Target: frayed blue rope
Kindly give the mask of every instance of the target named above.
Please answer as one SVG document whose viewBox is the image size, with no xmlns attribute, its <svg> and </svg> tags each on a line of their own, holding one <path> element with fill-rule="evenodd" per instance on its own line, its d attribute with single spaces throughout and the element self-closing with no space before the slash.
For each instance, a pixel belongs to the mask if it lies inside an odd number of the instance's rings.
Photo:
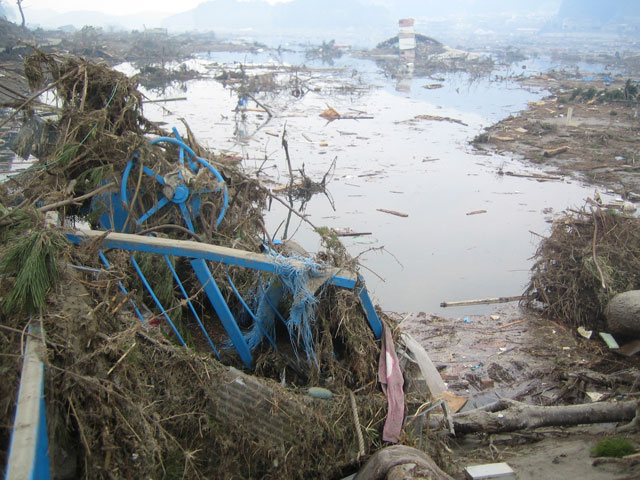
<svg viewBox="0 0 640 480">
<path fill-rule="evenodd" d="M 299 359 L 298 348 L 302 345 L 309 363 L 314 363 L 319 366 L 315 350 L 312 326 L 315 322 L 315 309 L 318 302 L 313 292 L 309 291 L 307 284 L 313 277 L 322 276 L 323 265 L 310 258 L 295 255 L 285 256 L 270 250 L 269 255 L 274 258 L 276 265 L 276 272 L 286 293 L 290 294 L 293 299 L 289 315 L 286 323 L 292 346 L 297 359 Z M 291 258 L 302 264 L 302 268 L 292 265 Z"/>
</svg>

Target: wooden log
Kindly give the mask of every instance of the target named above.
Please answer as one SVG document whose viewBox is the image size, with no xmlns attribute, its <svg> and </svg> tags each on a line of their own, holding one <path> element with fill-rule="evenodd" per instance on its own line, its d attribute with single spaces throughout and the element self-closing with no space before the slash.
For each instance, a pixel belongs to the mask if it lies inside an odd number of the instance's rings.
<svg viewBox="0 0 640 480">
<path fill-rule="evenodd" d="M 28 478 L 49 478 L 50 470 L 50 462 L 48 452 L 48 448 L 46 411 L 44 399 L 44 379 L 45 371 L 42 359 L 46 357 L 46 353 L 39 326 L 33 324 L 30 328 L 31 335 L 26 338 L 26 350 L 24 356 L 15 416 L 7 465 L 6 479 L 13 480 Z"/>
<path fill-rule="evenodd" d="M 372 235 L 372 232 L 365 232 L 353 231 L 348 229 L 332 228 L 333 232 L 339 237 L 346 237 L 365 236 Z"/>
<path fill-rule="evenodd" d="M 188 97 L 173 97 L 171 98 L 151 99 L 143 100 L 143 103 L 162 103 L 167 102 L 182 101 L 186 101 Z"/>
<path fill-rule="evenodd" d="M 372 455 L 361 469 L 355 476 L 354 480 L 381 480 L 391 478 L 408 478 L 406 477 L 399 477 L 397 473 L 392 474 L 393 469 L 398 466 L 410 464 L 415 465 L 420 472 L 421 476 L 415 478 L 429 478 L 433 480 L 454 480 L 450 476 L 441 470 L 427 454 L 414 448 L 402 445 L 396 445 L 380 450 Z"/>
<path fill-rule="evenodd" d="M 505 409 L 492 408 L 480 409 L 453 415 L 454 428 L 457 433 L 473 433 L 477 432 L 490 433 L 508 432 L 526 429 L 553 426 L 568 426 L 584 424 L 619 422 L 628 422 L 634 418 L 636 411 L 637 401 L 627 401 L 612 403 L 598 403 L 561 406 L 533 406 L 509 400 L 503 400 L 495 405 L 499 407 L 509 406 Z M 442 424 L 443 416 L 439 415 L 432 415 L 429 420 L 431 428 L 437 428 Z"/>
<path fill-rule="evenodd" d="M 559 154 L 567 152 L 570 148 L 569 146 L 562 146 L 560 147 L 543 151 L 543 156 L 548 158 L 551 157 L 555 156 Z"/>
<path fill-rule="evenodd" d="M 408 214 L 392 210 L 378 208 L 377 211 L 390 214 L 401 217 L 408 217 Z"/>
<path fill-rule="evenodd" d="M 179 255 L 195 259 L 200 258 L 212 261 L 251 268 L 263 271 L 274 272 L 277 266 L 277 260 L 270 256 L 265 254 L 191 241 L 122 233 L 88 230 L 77 230 L 66 234 L 68 239 L 78 243 L 85 241 L 95 240 L 101 243 L 104 248 L 125 248 L 130 250 Z M 335 268 L 327 268 L 327 273 L 332 279 L 332 284 L 344 285 L 343 277 L 349 285 L 345 288 L 354 288 L 350 285 L 355 284 L 355 275 L 347 270 Z M 291 258 L 286 261 L 294 268 L 304 268 L 303 262 L 295 258 Z"/>
<path fill-rule="evenodd" d="M 336 120 L 355 120 L 370 119 L 374 119 L 374 117 L 372 116 L 365 116 L 361 115 L 359 116 L 341 116 Z"/>
<path fill-rule="evenodd" d="M 560 176 L 537 174 L 523 174 L 510 171 L 504 171 L 503 175 L 521 178 L 528 178 L 545 181 L 548 180 L 561 180 L 564 178 Z"/>
<path fill-rule="evenodd" d="M 513 296 L 509 297 L 500 297 L 480 299 L 460 301 L 449 301 L 441 302 L 440 306 L 443 308 L 449 307 L 462 306 L 475 305 L 482 304 L 505 303 L 519 301 L 527 297 L 525 296 Z"/>
</svg>

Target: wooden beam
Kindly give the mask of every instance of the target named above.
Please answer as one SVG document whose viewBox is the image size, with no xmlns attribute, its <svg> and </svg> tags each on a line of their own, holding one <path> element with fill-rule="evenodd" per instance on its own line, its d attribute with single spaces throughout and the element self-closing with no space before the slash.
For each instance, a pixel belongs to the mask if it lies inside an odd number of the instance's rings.
<svg viewBox="0 0 640 480">
<path fill-rule="evenodd" d="M 509 297 L 502 297 L 479 299 L 474 300 L 454 301 L 449 301 L 441 302 L 440 306 L 443 308 L 449 307 L 462 306 L 475 305 L 482 304 L 505 303 L 517 301 L 527 298 L 526 296 L 511 296 Z"/>
<path fill-rule="evenodd" d="M 275 272 L 281 261 L 270 255 L 252 252 L 193 241 L 171 239 L 123 233 L 86 230 L 77 230 L 66 235 L 73 243 L 100 239 L 105 248 L 120 248 L 131 250 L 170 255 L 177 255 L 195 259 L 202 259 L 251 268 L 262 271 Z M 327 268 L 322 272 L 331 276 L 329 283 L 341 287 L 354 289 L 357 277 L 354 273 L 341 269 L 332 267 Z M 304 262 L 294 258 L 287 258 L 286 261 L 295 268 L 304 268 Z"/>
</svg>

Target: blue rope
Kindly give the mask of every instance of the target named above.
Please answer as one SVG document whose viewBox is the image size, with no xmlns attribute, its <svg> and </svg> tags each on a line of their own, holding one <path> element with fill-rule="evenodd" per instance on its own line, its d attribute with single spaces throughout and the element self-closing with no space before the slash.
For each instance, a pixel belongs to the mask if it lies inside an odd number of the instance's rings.
<svg viewBox="0 0 640 480">
<path fill-rule="evenodd" d="M 245 337 L 249 345 L 252 350 L 257 347 L 260 342 L 262 335 L 266 336 L 269 341 L 275 350 L 277 351 L 276 345 L 272 337 L 267 330 L 268 329 L 273 332 L 273 322 L 270 322 L 270 325 L 264 325 L 261 319 L 256 316 L 246 303 L 235 286 L 229 274 L 229 267 L 227 266 L 226 270 L 227 280 L 235 294 L 245 309 L 254 321 L 254 326 L 253 331 L 257 327 L 259 330 L 259 335 L 249 333 L 251 334 L 245 336 Z"/>
<path fill-rule="evenodd" d="M 315 322 L 315 308 L 318 302 L 313 293 L 308 290 L 307 283 L 311 278 L 320 274 L 323 266 L 310 258 L 294 255 L 286 257 L 272 251 L 268 253 L 276 260 L 276 271 L 285 289 L 294 298 L 290 310 L 289 318 L 286 323 L 291 342 L 295 355 L 299 360 L 298 347 L 301 343 L 306 354 L 307 362 L 319 365 L 315 351 L 312 326 Z M 303 268 L 297 268 L 291 263 L 292 258 L 303 264 Z"/>
<path fill-rule="evenodd" d="M 267 290 L 271 287 L 271 282 L 266 290 L 262 282 L 262 278 L 259 278 L 259 285 L 261 290 L 262 296 L 266 301 L 269 306 L 282 322 L 285 326 L 287 323 L 286 319 L 282 315 L 277 308 L 273 303 L 267 294 Z"/>
</svg>

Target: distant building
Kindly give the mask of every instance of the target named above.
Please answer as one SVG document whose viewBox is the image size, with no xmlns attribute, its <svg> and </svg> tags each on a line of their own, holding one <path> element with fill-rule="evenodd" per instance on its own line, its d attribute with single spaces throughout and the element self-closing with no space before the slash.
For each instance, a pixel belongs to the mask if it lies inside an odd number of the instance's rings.
<svg viewBox="0 0 640 480">
<path fill-rule="evenodd" d="M 166 28 L 150 28 L 144 30 L 144 34 L 148 36 L 167 36 L 168 34 L 168 29 Z"/>
</svg>

